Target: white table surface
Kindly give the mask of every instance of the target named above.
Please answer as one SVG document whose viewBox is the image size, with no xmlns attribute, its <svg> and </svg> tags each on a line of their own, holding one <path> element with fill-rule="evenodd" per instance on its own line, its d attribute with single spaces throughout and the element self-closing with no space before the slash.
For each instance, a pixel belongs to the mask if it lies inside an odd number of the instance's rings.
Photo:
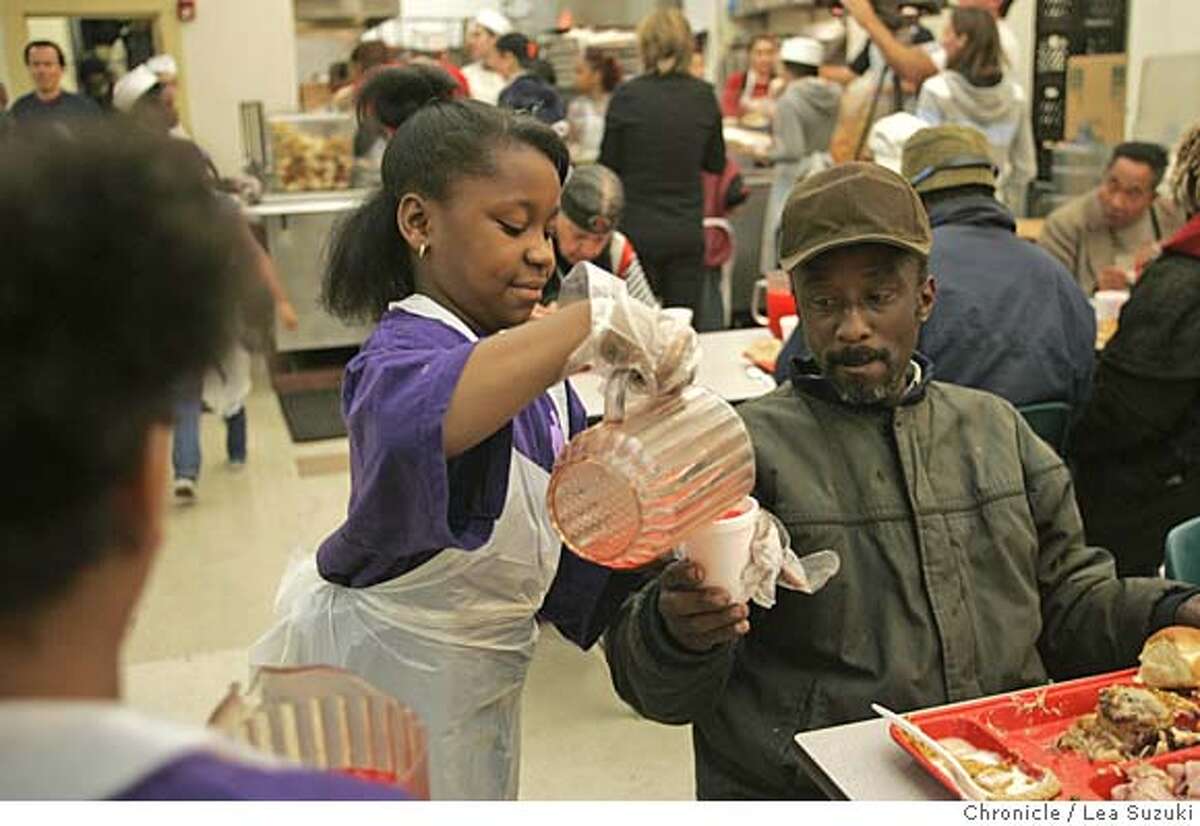
<svg viewBox="0 0 1200 826">
<path fill-rule="evenodd" d="M 889 723 L 881 718 L 796 734 L 795 740 L 802 752 L 802 760 L 807 771 L 825 793 L 836 799 L 871 801 L 953 800 L 957 799 L 921 767 L 912 757 L 893 741 L 888 731 Z"/>
<path fill-rule="evenodd" d="M 699 334 L 701 357 L 696 382 L 711 389 L 727 401 L 734 403 L 757 397 L 774 389 L 775 383 L 772 377 L 750 363 L 742 354 L 749 344 L 771 336 L 767 328 L 750 328 Z M 604 405 L 601 381 L 598 376 L 584 374 L 571 378 L 571 383 L 582 400 L 589 417 L 597 417 L 603 414 Z"/>
</svg>

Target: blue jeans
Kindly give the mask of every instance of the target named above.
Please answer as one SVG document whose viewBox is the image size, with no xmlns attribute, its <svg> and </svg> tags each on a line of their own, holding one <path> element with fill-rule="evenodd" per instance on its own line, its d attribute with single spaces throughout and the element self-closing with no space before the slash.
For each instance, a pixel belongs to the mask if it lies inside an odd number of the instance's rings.
<svg viewBox="0 0 1200 826">
<path fill-rule="evenodd" d="M 175 478 L 186 478 L 194 481 L 198 479 L 202 461 L 200 442 L 200 418 L 202 410 L 202 385 L 198 382 L 190 381 L 180 388 L 174 407 L 174 431 L 172 457 Z M 226 446 L 228 459 L 233 462 L 245 462 L 247 454 L 247 421 L 245 408 L 241 407 L 236 414 L 225 418 L 226 430 Z"/>
</svg>

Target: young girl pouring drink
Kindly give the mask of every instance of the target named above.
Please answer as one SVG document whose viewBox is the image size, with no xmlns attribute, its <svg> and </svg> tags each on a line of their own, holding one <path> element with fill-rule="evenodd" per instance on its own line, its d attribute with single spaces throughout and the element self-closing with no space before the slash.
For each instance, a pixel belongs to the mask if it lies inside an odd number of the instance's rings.
<svg viewBox="0 0 1200 826">
<path fill-rule="evenodd" d="M 564 551 L 550 524 L 544 497 L 555 457 L 567 439 L 585 426 L 585 410 L 563 378 L 581 370 L 635 369 L 651 392 L 672 390 L 690 380 L 695 354 L 695 333 L 652 308 L 629 299 L 620 281 L 593 268 L 565 279 L 564 293 L 586 296 L 549 317 L 526 324 L 555 266 L 551 231 L 569 158 L 563 142 L 548 128 L 526 117 L 475 102 L 433 100 L 402 123 L 384 154 L 381 190 L 337 230 L 325 283 L 326 305 L 341 318 L 377 317 L 378 326 L 346 369 L 342 401 L 350 439 L 352 489 L 346 520 L 307 561 L 288 572 L 279 593 L 280 623 L 251 654 L 255 664 L 328 663 L 353 670 L 416 710 L 430 732 L 432 797 L 460 799 L 516 798 L 519 765 L 520 693 L 536 640 L 538 613 L 583 647 L 594 642 L 630 581 Z"/>
</svg>

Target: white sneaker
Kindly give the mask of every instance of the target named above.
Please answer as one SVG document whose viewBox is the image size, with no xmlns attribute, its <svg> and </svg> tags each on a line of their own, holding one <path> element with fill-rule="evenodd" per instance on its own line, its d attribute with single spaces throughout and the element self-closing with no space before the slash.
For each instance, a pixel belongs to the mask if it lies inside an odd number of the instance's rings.
<svg viewBox="0 0 1200 826">
<path fill-rule="evenodd" d="M 174 494 L 176 502 L 180 504 L 193 504 L 196 500 L 196 483 L 194 480 L 184 477 L 175 478 L 174 485 Z"/>
</svg>

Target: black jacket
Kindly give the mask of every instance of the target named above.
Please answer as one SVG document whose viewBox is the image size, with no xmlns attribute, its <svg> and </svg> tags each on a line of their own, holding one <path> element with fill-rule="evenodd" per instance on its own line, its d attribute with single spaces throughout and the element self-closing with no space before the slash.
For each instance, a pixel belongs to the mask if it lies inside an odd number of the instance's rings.
<svg viewBox="0 0 1200 826">
<path fill-rule="evenodd" d="M 1177 523 L 1200 513 L 1200 258 L 1169 251 L 1147 268 L 1121 313 L 1119 329 L 1107 345 L 1098 363 L 1094 393 L 1072 435 L 1071 453 L 1075 466 L 1080 504 L 1089 542 L 1108 546 L 1122 571 L 1151 574 L 1162 561 L 1165 534 Z"/>
<path fill-rule="evenodd" d="M 625 188 L 626 206 L 621 226 L 641 255 L 658 260 L 673 253 L 699 253 L 703 248 L 703 196 L 701 172 L 722 173 L 726 165 L 721 115 L 712 86 L 688 75 L 674 74 L 665 76 L 648 73 L 619 86 L 609 102 L 599 162 L 614 170 L 621 178 Z"/>
</svg>

